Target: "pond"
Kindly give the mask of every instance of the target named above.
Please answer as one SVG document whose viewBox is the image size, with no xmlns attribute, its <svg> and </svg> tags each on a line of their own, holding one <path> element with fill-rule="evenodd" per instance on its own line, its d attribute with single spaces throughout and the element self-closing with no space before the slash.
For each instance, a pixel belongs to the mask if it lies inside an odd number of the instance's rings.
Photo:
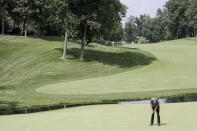
<svg viewBox="0 0 197 131">
<path fill-rule="evenodd" d="M 197 95 L 187 95 L 189 96 L 185 96 L 175 97 L 163 99 L 159 99 L 160 104 L 175 103 L 188 102 L 192 102 L 197 101 Z M 128 101 L 120 102 L 117 104 L 150 104 L 150 100 L 142 100 L 138 101 Z"/>
</svg>

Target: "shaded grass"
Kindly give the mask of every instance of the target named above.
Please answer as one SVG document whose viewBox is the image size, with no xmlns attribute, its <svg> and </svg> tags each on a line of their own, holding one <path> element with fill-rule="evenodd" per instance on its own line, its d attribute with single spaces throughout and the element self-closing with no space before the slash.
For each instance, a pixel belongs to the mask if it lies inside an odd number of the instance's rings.
<svg viewBox="0 0 197 131">
<path fill-rule="evenodd" d="M 135 49 L 131 49 L 133 50 L 132 52 L 127 49 L 121 50 L 117 52 L 109 52 L 98 50 L 86 49 L 84 58 L 85 56 L 84 62 L 96 62 L 101 63 L 104 65 L 119 66 L 117 67 L 124 68 L 129 68 L 135 66 L 143 65 L 147 65 L 153 62 L 156 58 L 147 53 L 145 55 L 145 52 L 142 53 L 139 49 L 134 50 Z M 80 50 L 79 48 L 72 48 L 68 50 L 68 54 L 72 56 L 72 58 L 67 58 L 70 59 L 78 59 L 79 54 Z M 61 48 L 59 49 L 55 49 L 61 51 L 62 54 L 63 50 Z M 93 47 L 95 48 L 94 45 Z"/>
</svg>

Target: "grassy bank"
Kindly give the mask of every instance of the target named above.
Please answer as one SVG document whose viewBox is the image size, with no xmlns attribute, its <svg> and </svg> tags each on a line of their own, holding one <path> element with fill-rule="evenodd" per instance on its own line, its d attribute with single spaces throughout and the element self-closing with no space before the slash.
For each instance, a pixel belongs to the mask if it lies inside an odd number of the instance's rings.
<svg viewBox="0 0 197 131">
<path fill-rule="evenodd" d="M 77 108 L 62 110 L 40 113 L 24 115 L 0 116 L 0 124 L 1 130 L 10 131 L 19 131 L 23 130 L 28 131 L 55 131 L 53 130 L 64 131 L 66 130 L 71 131 L 121 131 L 119 130 L 129 131 L 133 130 L 140 131 L 187 131 L 196 131 L 197 126 L 195 122 L 197 119 L 197 114 L 196 110 L 197 106 L 197 103 L 183 103 L 181 104 L 173 104 L 161 105 L 161 126 L 154 125 L 153 127 L 149 126 L 150 122 L 150 118 L 151 112 L 149 105 L 115 105 L 89 106 Z"/>
<path fill-rule="evenodd" d="M 108 47 L 96 44 L 92 44 L 86 48 L 85 61 L 81 62 L 78 60 L 80 45 L 76 43 L 70 42 L 69 45 L 68 60 L 64 62 L 61 58 L 62 52 L 62 45 L 63 41 L 58 38 L 28 38 L 12 36 L 1 36 L 0 39 L 0 109 L 25 108 L 40 105 L 52 105 L 62 103 L 102 103 L 102 97 L 100 96 L 94 98 L 87 96 L 87 97 L 82 95 L 76 96 L 70 96 L 49 95 L 41 94 L 35 91 L 35 89 L 43 85 L 58 83 L 62 81 L 75 81 L 77 80 L 104 76 L 111 75 L 142 67 L 149 64 L 156 59 L 151 53 L 146 52 L 139 49 L 135 49 L 119 48 Z"/>
<path fill-rule="evenodd" d="M 187 39 L 172 41 L 164 42 L 156 44 L 144 45 L 139 45 L 125 46 L 133 49 L 137 49 L 144 50 L 150 52 L 157 57 L 157 61 L 149 65 L 142 68 L 108 76 L 93 78 L 67 82 L 62 82 L 55 84 L 51 84 L 43 86 L 37 89 L 38 92 L 48 94 L 54 95 L 71 96 L 69 95 L 78 96 L 83 96 L 100 95 L 107 99 L 110 95 L 108 94 L 118 94 L 123 96 L 125 94 L 130 93 L 130 98 L 133 98 L 134 94 L 142 95 L 146 96 L 149 93 L 154 96 L 155 93 L 164 94 L 168 92 L 171 95 L 175 95 L 182 94 L 185 90 L 185 93 L 196 93 L 197 85 L 196 81 L 197 77 L 197 69 L 196 71 L 197 63 L 197 51 L 197 39 L 195 38 L 193 39 Z M 119 96 L 115 98 L 120 98 Z M 172 93 L 169 91 L 172 90 Z"/>
</svg>

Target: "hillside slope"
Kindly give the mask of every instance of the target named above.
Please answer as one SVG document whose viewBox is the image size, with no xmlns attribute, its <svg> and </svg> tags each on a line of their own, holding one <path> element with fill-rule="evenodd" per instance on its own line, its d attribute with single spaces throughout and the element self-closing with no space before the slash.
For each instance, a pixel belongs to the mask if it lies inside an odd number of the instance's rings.
<svg viewBox="0 0 197 131">
<path fill-rule="evenodd" d="M 63 43 L 63 40 L 59 38 L 55 38 L 51 37 L 47 38 L 27 38 L 15 36 L 1 36 L 0 39 L 0 109 L 14 108 L 19 107 L 29 107 L 37 105 L 47 105 L 63 103 L 70 103 L 75 102 L 79 103 L 84 102 L 91 102 L 92 98 L 87 99 L 83 99 L 76 97 L 61 97 L 54 95 L 50 95 L 40 94 L 34 90 L 42 85 L 46 85 L 63 81 L 75 81 L 75 80 L 91 78 L 101 76 L 111 75 L 130 70 L 136 69 L 152 63 L 156 58 L 151 54 L 147 52 L 143 51 L 139 49 L 129 49 L 121 47 L 109 47 L 93 43 L 86 48 L 85 55 L 85 61 L 83 62 L 79 61 L 78 56 L 79 58 L 80 44 L 73 42 L 69 42 L 68 58 L 67 62 L 61 59 Z M 94 98 L 94 102 L 100 100 Z"/>
<path fill-rule="evenodd" d="M 139 45 L 128 45 L 126 46 L 132 49 L 136 48 L 150 52 L 157 57 L 157 61 L 149 65 L 139 69 L 133 70 L 118 74 L 107 76 L 87 79 L 75 81 L 67 82 L 63 82 L 55 84 L 51 84 L 42 86 L 36 90 L 41 93 L 61 95 L 94 95 L 103 94 L 128 93 L 138 94 L 146 92 L 152 92 L 153 96 L 155 91 L 169 94 L 171 90 L 175 92 L 171 94 L 176 94 L 187 91 L 191 93 L 197 92 L 197 81 L 196 83 L 197 75 L 197 39 L 195 38 L 193 39 L 185 39 L 172 41 L 162 42 L 157 44 Z"/>
</svg>

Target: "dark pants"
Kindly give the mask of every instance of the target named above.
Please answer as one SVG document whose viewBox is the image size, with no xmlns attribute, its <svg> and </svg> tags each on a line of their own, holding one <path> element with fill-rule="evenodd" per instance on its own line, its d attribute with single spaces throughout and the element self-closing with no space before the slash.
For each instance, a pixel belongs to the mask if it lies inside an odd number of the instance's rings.
<svg viewBox="0 0 197 131">
<path fill-rule="evenodd" d="M 160 124 L 160 111 L 156 111 L 157 113 L 157 120 L 159 126 Z M 151 125 L 155 124 L 154 123 L 154 117 L 155 111 L 153 114 L 152 112 L 151 121 Z"/>
</svg>

